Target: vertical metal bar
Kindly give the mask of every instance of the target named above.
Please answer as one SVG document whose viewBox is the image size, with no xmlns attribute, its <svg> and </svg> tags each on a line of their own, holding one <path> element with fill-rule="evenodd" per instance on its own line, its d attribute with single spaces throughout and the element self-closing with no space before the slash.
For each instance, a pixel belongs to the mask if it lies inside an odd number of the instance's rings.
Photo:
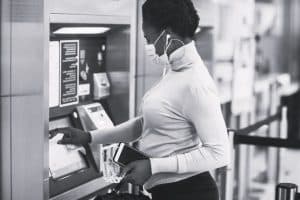
<svg viewBox="0 0 300 200">
<path fill-rule="evenodd" d="M 10 143 L 11 137 L 11 124 L 10 115 L 11 109 L 10 111 L 11 103 L 11 97 L 0 97 L 0 199 L 7 200 L 11 200 L 11 141 Z"/>
<path fill-rule="evenodd" d="M 137 7 L 138 11 L 137 16 L 137 39 L 136 37 L 137 43 L 137 52 L 136 57 L 137 55 L 136 75 L 136 104 L 137 108 L 136 110 L 136 114 L 139 114 L 140 110 L 139 110 L 142 99 L 143 96 L 146 88 L 145 87 L 145 80 L 146 82 L 145 73 L 145 69 L 146 63 L 145 65 L 144 48 L 144 40 L 142 30 L 142 4 L 143 4 L 145 0 L 138 0 L 137 3 L 138 3 Z"/>
<path fill-rule="evenodd" d="M 248 199 L 249 197 L 249 188 L 250 190 L 253 186 L 253 184 L 251 180 L 251 179 L 253 176 L 251 169 L 253 169 L 255 164 L 251 159 L 255 156 L 255 147 L 253 146 L 246 146 L 248 153 L 247 158 L 248 156 L 246 165 L 247 167 L 247 189 L 246 194 Z M 248 124 L 254 124 L 255 122 L 255 107 L 254 105 L 248 114 Z M 254 134 L 256 133 L 251 133 Z"/>
<path fill-rule="evenodd" d="M 137 39 L 138 29 L 137 31 L 138 23 L 138 18 L 137 20 L 138 14 L 138 2 L 139 1 L 135 0 L 133 2 L 133 7 L 131 13 L 130 37 L 130 57 L 129 78 L 129 119 L 133 118 L 136 114 L 136 85 L 137 79 L 136 81 L 137 63 Z M 140 188 L 134 188 L 132 184 L 128 184 L 128 190 L 131 194 L 132 193 L 138 190 Z"/>
<path fill-rule="evenodd" d="M 227 170 L 223 177 L 224 179 L 221 189 L 222 189 L 221 195 L 221 200 L 233 200 L 234 198 L 233 194 L 234 190 L 234 186 L 235 160 L 235 156 L 234 137 L 234 132 L 229 131 L 228 134 L 230 143 L 230 147 L 231 161 L 227 167 Z"/>
<path fill-rule="evenodd" d="M 43 170 L 43 196 L 44 200 L 49 199 L 49 138 L 48 134 L 49 128 L 49 52 L 50 46 L 49 48 L 50 42 L 49 44 L 50 34 L 50 5 L 49 7 L 50 2 L 48 0 L 44 0 L 44 4 L 43 7 L 44 11 L 43 16 L 44 17 L 43 21 L 44 27 L 43 25 L 44 33 L 43 38 L 44 46 L 44 50 L 43 48 L 44 53 L 43 78 L 43 91 L 42 98 L 43 122 L 44 120 L 43 126 L 44 144 L 43 155 L 44 153 Z"/>
<path fill-rule="evenodd" d="M 233 200 L 237 200 L 238 196 L 238 189 L 239 181 L 238 177 L 239 175 L 238 171 L 239 169 L 238 165 L 239 159 L 239 153 L 237 149 L 235 149 L 233 153 L 234 153 L 234 159 L 232 164 L 233 164 L 235 170 L 233 172 L 232 177 L 233 175 L 233 180 L 232 180 L 234 184 L 233 185 L 232 191 Z M 232 128 L 237 129 L 239 126 L 239 116 L 237 116 L 231 115 L 230 123 L 230 127 L 234 127 Z M 233 143 L 233 147 L 235 147 Z M 230 188 L 226 188 L 229 189 L 230 191 Z M 225 200 L 230 200 L 228 199 L 227 199 Z"/>
<path fill-rule="evenodd" d="M 287 138 L 287 107 L 285 106 L 284 105 L 281 109 L 281 115 L 282 113 L 281 120 L 279 128 L 280 134 L 280 138 Z M 278 161 L 278 175 L 277 173 L 278 180 L 282 180 L 284 177 L 284 173 L 283 175 L 284 169 L 282 169 L 282 164 L 283 166 L 281 159 L 285 154 L 287 150 L 285 149 L 281 149 L 279 150 Z"/>
<path fill-rule="evenodd" d="M 12 196 L 11 189 L 12 189 L 11 174 L 11 135 L 11 2 L 8 0 L 1 0 L 0 3 L 0 199 L 11 200 Z"/>
<path fill-rule="evenodd" d="M 131 12 L 131 17 L 130 36 L 130 63 L 129 80 L 130 78 L 129 85 L 129 113 L 129 118 L 133 118 L 135 115 L 136 111 L 136 78 L 137 64 L 136 66 L 137 60 L 137 33 L 137 24 L 138 8 L 138 4 L 137 0 L 132 1 L 133 6 Z"/>
<path fill-rule="evenodd" d="M 238 186 L 238 200 L 246 200 L 247 198 L 247 191 L 249 184 L 249 173 L 248 175 L 249 170 L 249 166 L 247 165 L 249 157 L 249 148 L 248 146 L 240 145 L 237 147 L 238 153 L 238 178 L 239 183 Z M 240 115 L 239 128 L 247 126 L 249 123 L 248 113 L 244 113 Z"/>
<path fill-rule="evenodd" d="M 272 148 L 268 148 L 268 155 L 267 166 L 268 168 L 267 173 L 268 173 L 267 177 L 269 178 L 269 182 L 273 183 L 275 184 L 277 180 L 276 175 L 276 173 L 278 169 L 277 163 L 277 159 L 279 151 L 279 149 Z M 274 114 L 278 111 L 279 101 L 278 97 L 277 84 L 278 83 L 274 82 L 270 85 L 270 107 L 269 114 L 270 116 Z M 269 126 L 269 136 L 272 137 L 278 137 L 279 132 L 277 128 L 277 127 L 279 123 L 277 122 L 275 123 L 271 123 Z"/>
<path fill-rule="evenodd" d="M 11 10 L 10 1 L 8 0 L 1 0 L 0 3 L 0 56 L 0 95 L 1 97 L 5 97 L 10 96 L 11 92 L 10 90 L 11 84 L 10 85 L 11 77 L 10 73 L 11 69 L 11 66 L 10 68 L 11 62 L 11 53 L 10 55 L 11 49 Z"/>
</svg>

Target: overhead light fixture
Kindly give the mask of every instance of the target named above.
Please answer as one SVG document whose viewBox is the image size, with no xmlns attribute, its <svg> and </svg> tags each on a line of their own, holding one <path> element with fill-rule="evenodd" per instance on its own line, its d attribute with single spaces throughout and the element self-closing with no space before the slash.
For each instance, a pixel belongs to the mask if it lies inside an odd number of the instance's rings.
<svg viewBox="0 0 300 200">
<path fill-rule="evenodd" d="M 57 29 L 59 30 L 54 31 L 54 34 L 101 34 L 106 32 L 110 30 L 110 28 L 106 27 L 65 27 L 61 28 Z"/>
</svg>

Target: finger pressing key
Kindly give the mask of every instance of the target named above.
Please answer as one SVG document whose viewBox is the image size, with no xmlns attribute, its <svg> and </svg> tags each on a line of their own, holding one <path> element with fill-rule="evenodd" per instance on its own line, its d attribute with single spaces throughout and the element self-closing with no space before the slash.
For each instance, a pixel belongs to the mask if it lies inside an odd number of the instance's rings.
<svg viewBox="0 0 300 200">
<path fill-rule="evenodd" d="M 73 142 L 71 141 L 73 141 L 71 137 L 66 137 L 65 135 L 62 139 L 57 142 L 57 144 L 73 144 Z"/>
</svg>

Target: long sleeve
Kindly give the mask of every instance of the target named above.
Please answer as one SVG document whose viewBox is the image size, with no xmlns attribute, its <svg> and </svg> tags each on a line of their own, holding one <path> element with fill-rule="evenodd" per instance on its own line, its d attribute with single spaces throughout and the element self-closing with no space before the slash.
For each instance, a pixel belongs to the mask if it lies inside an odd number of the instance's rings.
<svg viewBox="0 0 300 200">
<path fill-rule="evenodd" d="M 136 140 L 141 136 L 143 125 L 143 119 L 141 116 L 133 119 L 129 120 L 114 127 L 110 128 L 106 128 L 104 129 L 91 131 L 92 143 L 101 144 L 109 144 L 121 142 L 127 143 Z"/>
<path fill-rule="evenodd" d="M 214 87 L 205 86 L 201 87 L 191 87 L 185 96 L 182 113 L 185 117 L 193 126 L 200 140 L 200 144 L 198 148 L 189 152 L 175 155 L 173 156 L 161 158 L 151 158 L 151 166 L 153 174 L 164 172 L 174 172 L 179 174 L 188 173 L 200 173 L 225 166 L 229 163 L 229 144 L 226 126 L 221 111 L 219 99 L 218 99 L 216 90 Z"/>
</svg>

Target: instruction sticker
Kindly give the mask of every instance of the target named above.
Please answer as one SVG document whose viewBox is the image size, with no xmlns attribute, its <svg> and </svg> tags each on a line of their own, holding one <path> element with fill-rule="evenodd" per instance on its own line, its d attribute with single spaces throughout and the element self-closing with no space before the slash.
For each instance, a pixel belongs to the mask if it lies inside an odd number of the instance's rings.
<svg viewBox="0 0 300 200">
<path fill-rule="evenodd" d="M 79 100 L 78 96 L 79 74 L 79 40 L 64 40 L 60 41 L 60 107 L 76 104 L 78 104 Z"/>
</svg>

